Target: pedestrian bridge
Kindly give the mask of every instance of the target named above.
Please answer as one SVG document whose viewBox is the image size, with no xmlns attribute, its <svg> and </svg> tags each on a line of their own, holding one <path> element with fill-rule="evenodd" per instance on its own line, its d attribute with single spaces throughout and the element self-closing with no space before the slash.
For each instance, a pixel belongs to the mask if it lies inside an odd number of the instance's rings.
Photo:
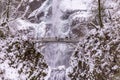
<svg viewBox="0 0 120 80">
<path fill-rule="evenodd" d="M 31 40 L 32 42 L 39 43 L 78 43 L 79 41 L 79 39 L 77 38 L 61 38 L 54 37 L 50 38 L 41 38 L 34 40 L 36 39 Z"/>
</svg>

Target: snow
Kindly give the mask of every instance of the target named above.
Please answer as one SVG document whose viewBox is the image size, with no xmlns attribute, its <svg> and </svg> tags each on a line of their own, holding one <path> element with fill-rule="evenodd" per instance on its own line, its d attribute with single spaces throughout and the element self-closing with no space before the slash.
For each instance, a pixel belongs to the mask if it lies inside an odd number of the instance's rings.
<svg viewBox="0 0 120 80">
<path fill-rule="evenodd" d="M 89 63 L 88 61 L 89 66 L 90 70 L 89 68 L 89 73 L 92 73 L 94 70 L 95 65 L 92 59 L 89 58 Z"/>
<path fill-rule="evenodd" d="M 65 70 L 65 66 L 63 65 L 62 65 L 57 68 L 60 70 Z"/>
<path fill-rule="evenodd" d="M 33 28 L 34 30 L 34 32 L 33 37 L 34 35 L 36 39 L 39 35 L 39 37 L 44 37 L 45 36 L 46 28 L 46 24 L 43 20 L 42 22 L 37 24 L 38 23 L 32 23 L 28 21 L 24 20 L 23 20 L 20 18 L 19 18 L 14 21 L 10 23 L 9 22 L 10 28 L 12 33 L 17 33 L 17 31 L 24 30 L 30 30 L 28 29 Z M 23 35 L 23 38 L 27 39 L 27 36 L 25 35 Z"/>
<path fill-rule="evenodd" d="M 30 3 L 34 1 L 35 0 L 29 0 Z"/>
<path fill-rule="evenodd" d="M 90 8 L 90 4 L 92 0 L 62 0 L 61 5 L 60 6 L 61 10 L 65 12 L 67 10 L 88 10 Z"/>
<path fill-rule="evenodd" d="M 82 22 L 85 19 L 89 21 L 88 18 L 91 17 L 90 11 L 92 3 L 93 0 L 53 0 L 53 3 L 52 0 L 46 0 L 39 8 L 35 10 L 30 14 L 28 18 L 30 18 L 34 16 L 36 19 L 36 15 L 37 15 L 42 12 L 46 13 L 45 14 L 39 23 L 31 23 L 30 21 L 22 19 L 23 18 L 17 18 L 16 20 L 12 21 L 9 23 L 11 30 L 14 33 L 20 30 L 26 30 L 32 27 L 33 29 L 34 27 L 34 36 L 36 39 L 40 37 L 45 37 L 46 35 L 46 24 L 48 24 L 48 21 L 51 25 L 52 23 L 51 31 L 50 36 L 64 37 L 69 35 L 70 27 L 69 25 L 65 26 L 69 21 L 70 20 L 75 20 L 73 19 L 79 18 Z M 45 80 L 48 80 L 51 75 L 52 71 L 53 70 L 57 70 L 58 76 L 56 73 L 54 76 L 56 79 L 56 76 L 61 79 L 61 78 L 59 77 L 64 76 L 64 71 L 67 76 L 69 73 L 69 71 L 72 71 L 72 68 L 70 67 L 66 69 L 66 63 L 69 63 L 69 61 L 63 62 L 66 60 L 67 60 L 71 52 L 69 52 L 69 54 L 66 53 L 69 49 L 67 45 L 65 44 L 50 44 L 45 47 L 47 50 L 44 55 L 45 57 L 47 56 L 46 60 L 50 61 L 51 62 L 49 65 L 48 72 L 48 74 L 45 78 Z M 100 42 L 93 44 L 95 40 L 91 39 L 88 42 L 90 42 L 91 43 L 86 43 L 85 48 L 86 52 L 88 50 L 87 54 L 85 55 L 89 56 L 89 57 L 84 57 L 89 60 L 88 63 L 90 69 L 89 70 L 89 71 L 91 74 L 94 70 L 94 66 L 95 68 L 94 62 L 92 58 L 97 57 L 95 56 L 101 57 L 102 55 L 102 50 L 98 49 L 97 49 L 100 44 Z M 13 80 L 16 80 L 20 76 L 17 74 L 17 70 L 13 68 L 10 68 L 8 64 L 10 62 L 6 60 L 3 64 L 0 65 L 0 69 L 5 69 L 6 77 Z M 66 11 L 77 11 L 78 9 L 78 12 L 76 12 L 70 15 L 69 19 L 69 20 L 67 20 L 62 20 L 61 17 Z M 107 2 L 110 1 L 110 0 L 109 0 L 105 2 L 106 7 L 113 7 L 115 10 L 117 7 L 119 5 L 112 1 L 110 2 Z M 104 37 L 104 33 L 102 32 L 106 32 L 103 30 L 108 30 L 106 29 L 112 26 L 106 24 L 104 29 L 99 31 L 99 37 Z M 88 49 L 89 46 L 93 46 L 93 49 L 91 50 L 96 50 L 97 52 L 96 54 L 90 57 L 91 52 Z M 50 17 L 46 17 L 49 9 L 51 6 L 52 8 L 52 13 Z M 96 29 L 92 29 L 92 30 L 87 33 L 92 35 L 96 34 L 97 30 Z M 22 39 L 27 40 L 27 36 L 23 34 Z M 74 64 L 72 65 L 75 66 L 77 65 L 77 61 L 75 61 L 70 63 Z M 115 40 L 114 40 L 110 43 L 108 45 L 112 43 L 116 43 L 117 40 L 119 40 L 119 38 Z M 103 69 L 106 64 L 107 66 L 107 62 L 106 62 L 101 65 Z M 118 68 L 118 66 L 116 65 L 112 67 L 113 70 Z M 25 79 L 25 75 L 23 74 L 21 74 L 23 80 Z M 108 46 L 104 47 L 108 50 L 110 49 L 110 46 Z M 120 11 L 117 12 L 117 17 L 119 17 Z M 0 44 L 2 45 L 6 44 L 1 41 Z M 82 43 L 87 42 L 87 40 L 85 40 L 80 43 Z M 64 31 L 65 27 L 67 27 L 68 30 Z M 59 71 L 59 70 L 63 71 L 61 75 Z M 34 1 L 33 0 L 29 0 L 30 3 Z M 99 25 L 98 27 L 97 25 L 96 28 L 100 29 Z M 113 35 L 109 34 L 109 36 L 114 37 Z M 106 58 L 109 57 L 106 53 Z M 82 52 L 82 50 L 80 54 L 84 54 Z M 2 57 L 5 55 L 1 55 L 0 57 Z M 54 68 L 50 66 L 54 66 L 55 68 Z M 119 36 L 119 35 L 120 34 L 116 35 Z M 10 42 L 11 41 L 7 42 L 10 43 Z M 0 47 L 1 49 L 3 48 L 1 47 Z M 120 51 L 119 48 L 118 51 Z M 81 73 L 81 74 L 85 75 L 82 73 Z M 82 10 L 84 11 L 79 11 Z M 56 65 L 57 67 L 55 67 Z"/>
<path fill-rule="evenodd" d="M 118 3 L 117 5 L 115 0 L 106 0 L 104 4 L 105 4 L 105 7 L 110 8 L 110 7 L 114 9 L 117 8 Z"/>
<path fill-rule="evenodd" d="M 46 29 L 46 23 L 42 21 L 41 23 L 37 24 L 33 27 L 35 30 L 35 35 L 36 39 L 38 37 L 45 37 Z"/>
<path fill-rule="evenodd" d="M 48 7 L 50 4 L 51 0 L 47 0 L 41 5 L 43 6 L 41 6 L 37 9 L 32 12 L 28 17 L 29 18 L 37 15 L 43 11 L 45 11 Z"/>
<path fill-rule="evenodd" d="M 52 69 L 49 65 L 48 69 L 47 73 L 48 71 L 48 73 L 46 77 L 45 76 L 45 80 L 48 80 L 50 76 Z"/>
<path fill-rule="evenodd" d="M 19 19 L 16 20 L 16 22 L 20 25 L 17 25 L 17 29 L 20 30 L 30 29 L 28 28 L 31 26 L 35 26 L 36 24 L 28 22 L 29 21 L 23 20 L 19 18 Z"/>
<path fill-rule="evenodd" d="M 4 63 L 0 64 L 0 68 L 1 70 L 5 70 L 5 75 L 3 75 L 7 78 L 5 79 L 9 79 L 16 80 L 19 75 L 18 74 L 16 69 L 9 67 L 8 63 L 10 62 L 8 61 L 7 59 Z M 18 78 L 18 80 L 19 80 L 19 79 Z"/>
<path fill-rule="evenodd" d="M 116 65 L 111 68 L 114 70 L 115 70 L 119 68 L 119 67 L 120 66 Z"/>
</svg>

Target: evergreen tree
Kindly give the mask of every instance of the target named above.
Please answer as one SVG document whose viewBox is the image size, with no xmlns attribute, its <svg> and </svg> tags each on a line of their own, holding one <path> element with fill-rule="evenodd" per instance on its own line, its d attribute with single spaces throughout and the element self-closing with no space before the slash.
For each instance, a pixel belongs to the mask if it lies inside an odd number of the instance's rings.
<svg viewBox="0 0 120 80">
<path fill-rule="evenodd" d="M 18 78 L 22 80 L 26 79 L 33 80 L 43 80 L 44 78 L 47 74 L 46 69 L 47 71 L 48 66 L 45 61 L 44 58 L 45 57 L 41 54 L 42 53 L 37 50 L 40 48 L 37 48 L 35 43 L 31 42 L 32 41 L 22 39 L 21 36 L 16 37 L 16 36 L 14 37 L 8 37 L 5 39 L 0 40 L 0 42 L 1 48 L 0 46 L 1 52 L 0 51 L 1 57 L 0 56 L 1 65 L 4 64 L 9 66 L 8 68 L 10 69 L 11 68 L 17 71 L 17 74 L 19 74 L 19 77 Z M 6 72 L 0 75 L 5 75 L 3 76 L 1 77 L 2 80 L 2 77 L 5 79 L 9 79 L 10 78 L 5 76 L 7 72 L 6 71 L 6 67 L 5 69 L 1 69 L 1 72 L 5 71 Z M 21 76 L 25 76 L 24 78 Z M 15 74 L 14 72 L 13 74 Z"/>
<path fill-rule="evenodd" d="M 76 50 L 73 54 L 72 58 L 71 59 L 71 63 L 72 71 L 69 75 L 69 78 L 70 76 L 72 80 L 80 80 L 78 79 L 85 80 L 113 80 L 114 77 L 117 79 L 120 75 L 120 58 L 120 25 L 118 24 L 114 24 L 115 23 L 111 24 L 105 24 L 104 28 L 101 28 L 97 30 L 96 29 L 92 29 L 89 33 L 80 43 Z M 115 76 L 117 75 L 117 77 L 115 77 Z"/>
</svg>

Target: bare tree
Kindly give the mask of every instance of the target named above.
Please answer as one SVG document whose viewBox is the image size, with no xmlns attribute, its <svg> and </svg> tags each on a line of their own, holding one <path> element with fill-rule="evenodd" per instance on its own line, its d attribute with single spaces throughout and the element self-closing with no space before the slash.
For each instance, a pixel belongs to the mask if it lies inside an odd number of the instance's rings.
<svg viewBox="0 0 120 80">
<path fill-rule="evenodd" d="M 101 0 L 98 0 L 98 9 L 99 15 L 98 13 L 99 20 L 99 24 L 102 29 L 103 25 L 101 13 Z"/>
</svg>

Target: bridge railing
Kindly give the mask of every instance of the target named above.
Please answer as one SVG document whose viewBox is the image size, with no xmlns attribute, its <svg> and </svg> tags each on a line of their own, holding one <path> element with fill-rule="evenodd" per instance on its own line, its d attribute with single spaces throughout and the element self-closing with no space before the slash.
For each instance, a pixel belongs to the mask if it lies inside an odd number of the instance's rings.
<svg viewBox="0 0 120 80">
<path fill-rule="evenodd" d="M 74 38 L 60 38 L 54 37 L 52 38 L 40 38 L 35 40 L 31 40 L 32 42 L 41 43 L 50 43 L 48 42 L 55 43 L 78 43 L 79 41 L 79 39 L 77 38 L 72 39 Z"/>
</svg>

